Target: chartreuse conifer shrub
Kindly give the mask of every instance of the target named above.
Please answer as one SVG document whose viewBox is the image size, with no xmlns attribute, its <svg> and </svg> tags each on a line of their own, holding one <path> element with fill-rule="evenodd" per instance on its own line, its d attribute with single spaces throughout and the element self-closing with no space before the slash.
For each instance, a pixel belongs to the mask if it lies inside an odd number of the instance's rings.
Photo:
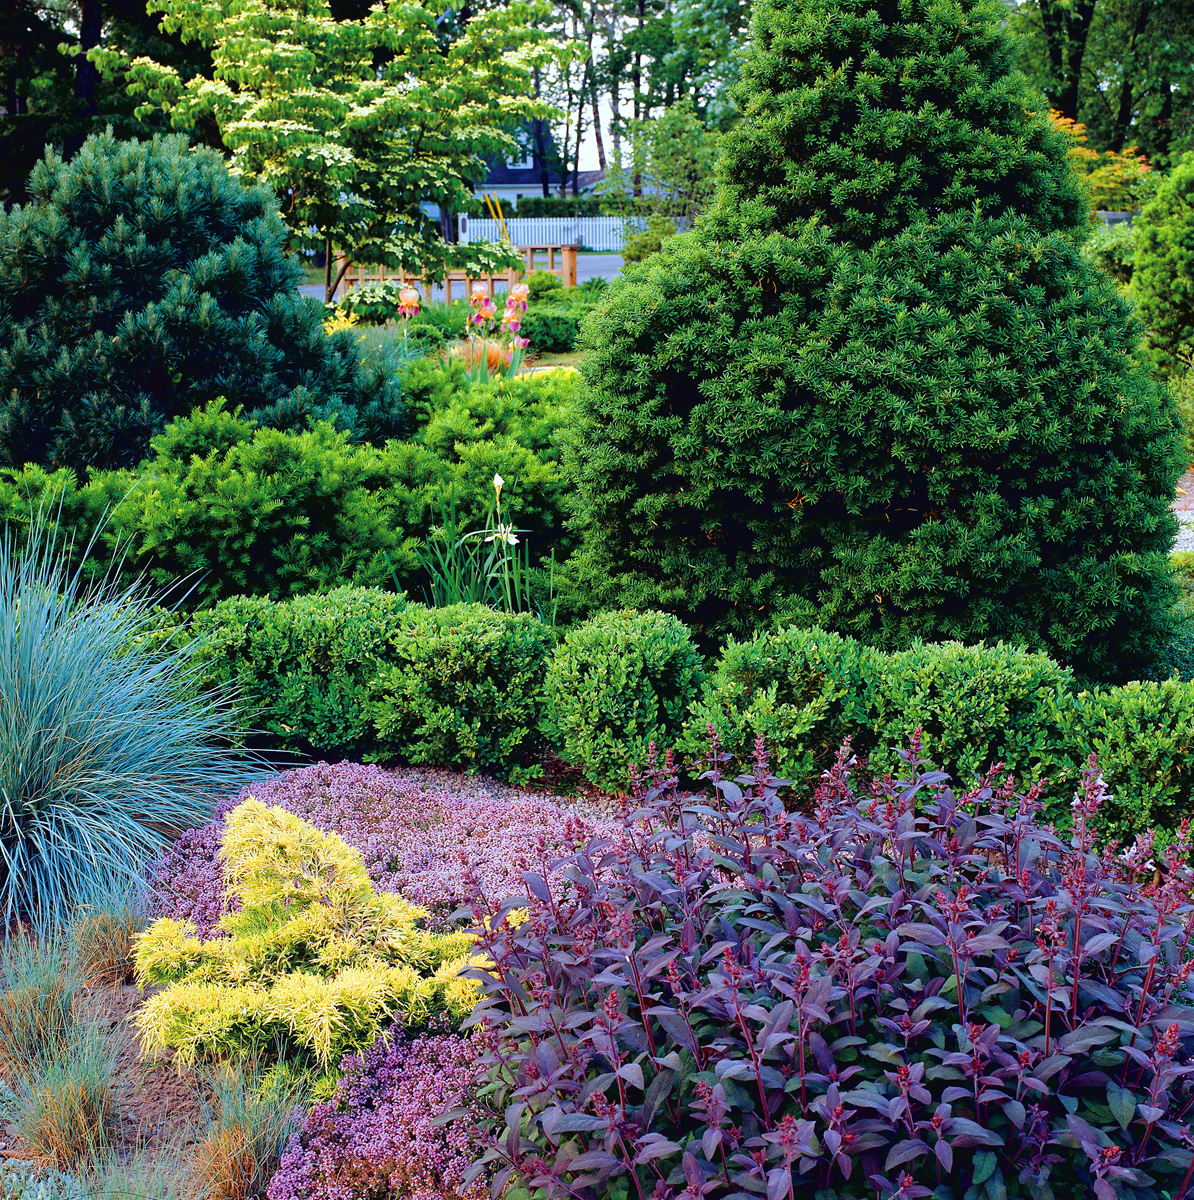
<svg viewBox="0 0 1194 1200">
<path fill-rule="evenodd" d="M 1142 318 L 1149 330 L 1149 345 L 1160 369 L 1179 378 L 1194 358 L 1194 154 L 1187 154 L 1161 185 L 1156 195 L 1135 221 L 1136 258 L 1132 285 Z"/>
<path fill-rule="evenodd" d="M 1167 509 L 1179 468 L 1174 411 L 1140 357 L 1141 330 L 1110 281 L 1082 258 L 1077 244 L 1088 215 L 1043 103 L 1012 68 L 998 0 L 759 0 L 738 94 L 744 118 L 724 142 L 718 195 L 708 216 L 613 286 L 587 327 L 586 384 L 571 453 L 583 540 L 576 570 L 598 602 L 674 611 L 718 639 L 782 621 L 818 625 L 890 648 L 925 640 L 1008 641 L 1045 651 L 1088 676 L 1133 674 L 1167 633 L 1174 586 L 1165 560 L 1174 529 Z"/>
<path fill-rule="evenodd" d="M 109 133 L 91 137 L 68 163 L 50 150 L 29 178 L 29 202 L 0 215 L 0 460 L 18 466 L 31 461 L 50 467 L 133 466 L 148 454 L 151 439 L 171 419 L 222 396 L 283 428 L 328 416 L 360 436 L 391 436 L 405 428 L 405 412 L 393 383 L 362 371 L 352 334 L 325 334 L 321 306 L 297 292 L 302 270 L 286 249 L 286 230 L 270 192 L 233 180 L 222 157 L 208 148 L 190 148 L 182 135 L 122 143 Z"/>
<path fill-rule="evenodd" d="M 297 816 L 249 797 L 227 816 L 221 849 L 225 875 L 239 910 L 220 917 L 218 936 L 202 941 L 193 922 L 161 917 L 137 938 L 136 971 L 140 985 L 162 987 L 139 1009 L 136 1020 L 146 1052 L 172 1048 L 181 1062 L 274 1055 L 321 1068 L 333 1067 L 345 1053 L 364 1047 L 391 1021 L 418 1027 L 437 1015 L 460 1020 L 471 1010 L 476 984 L 457 976 L 468 960 L 473 937 L 466 933 L 431 934 L 419 927 L 427 912 L 392 893 L 375 891 L 360 852 L 334 833 L 322 833 Z"/>
</svg>

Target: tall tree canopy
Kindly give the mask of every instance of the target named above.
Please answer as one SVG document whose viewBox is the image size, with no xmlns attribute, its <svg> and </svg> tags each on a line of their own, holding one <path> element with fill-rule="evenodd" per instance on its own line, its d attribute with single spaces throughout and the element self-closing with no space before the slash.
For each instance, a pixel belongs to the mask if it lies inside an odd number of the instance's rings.
<svg viewBox="0 0 1194 1200">
<path fill-rule="evenodd" d="M 1095 149 L 1119 151 L 1134 144 L 1153 161 L 1164 167 L 1194 145 L 1194 0 L 1015 0 L 1011 20 L 1018 65 L 1046 94 L 1052 106 L 1065 117 L 1084 123 Z"/>
<path fill-rule="evenodd" d="M 533 5 L 520 2 L 484 10 L 446 30 L 442 6 L 429 0 L 379 0 L 360 17 L 337 20 L 327 0 L 155 0 L 165 30 L 210 49 L 213 77 L 184 77 L 177 68 L 145 56 L 134 59 L 104 48 L 91 55 L 109 73 L 126 71 L 129 90 L 146 98 L 138 114 L 165 111 L 175 129 L 191 129 L 206 119 L 213 120 L 239 174 L 269 184 L 277 194 L 295 243 L 313 248 L 331 247 L 349 258 L 435 272 L 447 265 L 456 251 L 443 239 L 439 217 L 429 209 L 455 210 L 463 205 L 486 155 L 509 152 L 515 145 L 512 128 L 547 109 L 532 97 L 533 71 L 551 58 Z"/>
</svg>

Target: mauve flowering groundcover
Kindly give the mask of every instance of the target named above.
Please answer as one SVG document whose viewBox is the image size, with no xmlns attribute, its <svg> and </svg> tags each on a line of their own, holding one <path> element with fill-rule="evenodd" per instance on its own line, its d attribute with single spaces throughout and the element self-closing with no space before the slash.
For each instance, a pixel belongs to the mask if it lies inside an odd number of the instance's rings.
<svg viewBox="0 0 1194 1200">
<path fill-rule="evenodd" d="M 266 805 L 283 807 L 325 832 L 335 832 L 362 853 L 370 877 L 379 889 L 398 893 L 430 910 L 432 925 L 450 924 L 452 912 L 476 900 L 478 884 L 484 900 L 495 908 L 505 896 L 523 889 L 522 873 L 541 861 L 543 853 L 562 857 L 596 835 L 608 833 L 613 827 L 581 819 L 549 801 L 527 797 L 514 801 L 457 796 L 442 790 L 430 791 L 374 765 L 320 763 L 260 780 L 221 802 L 211 825 L 185 832 L 147 872 L 151 916 L 192 920 L 204 939 L 217 933 L 216 923 L 229 902 L 217 854 L 225 815 L 251 794 Z"/>
<path fill-rule="evenodd" d="M 220 803 L 212 824 L 185 832 L 147 874 L 151 916 L 193 920 L 204 938 L 218 934 L 217 921 L 230 905 L 218 855 L 225 816 L 248 795 L 296 814 L 323 831 L 334 831 L 361 852 L 376 887 L 398 893 L 430 909 L 432 925 L 451 925 L 453 912 L 478 900 L 496 909 L 505 896 L 522 888 L 522 874 L 547 856 L 562 857 L 613 828 L 579 819 L 545 800 L 526 798 L 510 802 L 428 791 L 376 766 L 322 763 L 258 781 Z M 475 1158 L 474 1124 L 466 1114 L 445 1123 L 437 1118 L 469 1104 L 476 1078 L 477 1042 L 447 1031 L 407 1039 L 397 1032 L 345 1062 L 334 1099 L 314 1106 L 290 1143 L 269 1189 L 269 1200 L 368 1200 L 393 1195 L 409 1200 L 455 1200 L 463 1174 Z"/>
</svg>

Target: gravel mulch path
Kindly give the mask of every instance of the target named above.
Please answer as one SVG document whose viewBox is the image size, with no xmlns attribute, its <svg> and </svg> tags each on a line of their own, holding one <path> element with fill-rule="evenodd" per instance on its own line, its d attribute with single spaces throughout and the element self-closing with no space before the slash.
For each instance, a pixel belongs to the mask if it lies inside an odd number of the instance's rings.
<svg viewBox="0 0 1194 1200">
<path fill-rule="evenodd" d="M 1173 552 L 1194 551 L 1194 470 L 1186 472 L 1178 482 L 1178 493 L 1175 497 L 1172 508 L 1179 523 L 1179 529 L 1173 547 Z"/>
</svg>

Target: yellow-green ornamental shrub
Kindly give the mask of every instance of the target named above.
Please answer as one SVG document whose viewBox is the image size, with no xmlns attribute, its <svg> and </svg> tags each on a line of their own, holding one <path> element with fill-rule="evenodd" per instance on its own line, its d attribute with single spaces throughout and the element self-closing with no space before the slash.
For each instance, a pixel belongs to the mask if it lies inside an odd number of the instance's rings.
<svg viewBox="0 0 1194 1200">
<path fill-rule="evenodd" d="M 466 933 L 430 934 L 419 926 L 427 911 L 396 895 L 375 892 L 360 853 L 335 834 L 322 833 L 298 817 L 250 798 L 228 815 L 221 851 L 230 894 L 241 907 L 220 919 L 221 936 L 203 941 L 190 922 L 162 918 L 137 938 L 136 973 L 140 986 L 165 985 L 147 1000 L 135 1019 L 146 1053 L 172 1048 L 181 1062 L 279 1054 L 328 1068 L 349 1052 L 365 1047 L 390 1020 L 416 1027 L 439 1015 L 458 1022 L 472 1010 L 475 984 L 458 976 L 468 961 L 473 939 Z"/>
</svg>

